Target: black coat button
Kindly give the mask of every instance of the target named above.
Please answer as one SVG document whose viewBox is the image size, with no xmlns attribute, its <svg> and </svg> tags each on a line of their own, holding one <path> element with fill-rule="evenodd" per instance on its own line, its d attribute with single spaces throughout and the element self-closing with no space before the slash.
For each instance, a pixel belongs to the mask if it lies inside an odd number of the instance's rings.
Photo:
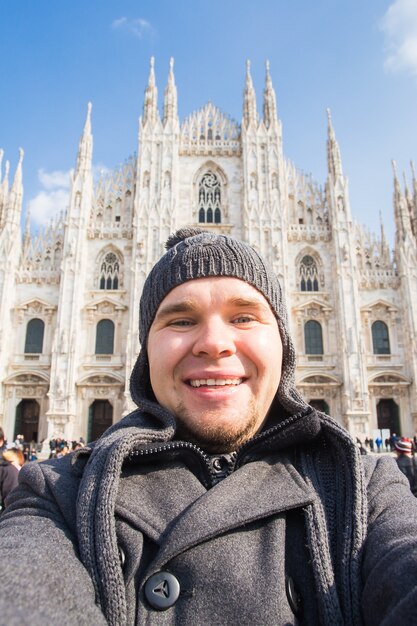
<svg viewBox="0 0 417 626">
<path fill-rule="evenodd" d="M 291 609 L 295 615 L 299 615 L 302 610 L 302 602 L 301 597 L 296 588 L 294 581 L 291 577 L 286 577 L 286 592 L 288 601 L 290 605 Z"/>
<path fill-rule="evenodd" d="M 166 610 L 175 604 L 180 594 L 180 585 L 178 579 L 171 573 L 162 571 L 155 574 L 150 577 L 145 584 L 144 589 L 146 599 L 153 608 L 157 610 Z"/>
</svg>

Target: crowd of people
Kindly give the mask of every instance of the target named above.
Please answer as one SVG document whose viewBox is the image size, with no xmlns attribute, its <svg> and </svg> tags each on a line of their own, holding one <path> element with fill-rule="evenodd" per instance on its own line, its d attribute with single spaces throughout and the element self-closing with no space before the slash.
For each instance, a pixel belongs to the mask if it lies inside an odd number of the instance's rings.
<svg viewBox="0 0 417 626">
<path fill-rule="evenodd" d="M 66 455 L 71 452 L 83 447 L 86 443 L 82 437 L 78 440 L 74 440 L 69 442 L 61 438 L 54 438 L 49 441 L 50 452 L 49 459 L 56 458 L 60 458 Z"/>
<path fill-rule="evenodd" d="M 395 453 L 398 467 L 407 478 L 409 482 L 412 493 L 417 497 L 417 435 L 412 438 L 401 437 L 394 433 L 383 442 L 380 436 L 374 439 L 366 437 L 364 443 L 358 438 L 356 438 L 357 445 L 362 455 L 370 453 Z"/>
<path fill-rule="evenodd" d="M 19 472 L 25 463 L 36 461 L 38 460 L 40 450 L 39 445 L 34 442 L 25 442 L 24 436 L 19 434 L 14 441 L 9 444 L 6 440 L 3 429 L 0 426 L 0 512 L 3 511 L 5 498 L 17 485 Z M 78 449 L 84 446 L 86 442 L 82 439 L 69 442 L 61 438 L 57 438 L 49 440 L 50 453 L 49 458 L 59 458 L 64 456 L 70 452 Z"/>
</svg>

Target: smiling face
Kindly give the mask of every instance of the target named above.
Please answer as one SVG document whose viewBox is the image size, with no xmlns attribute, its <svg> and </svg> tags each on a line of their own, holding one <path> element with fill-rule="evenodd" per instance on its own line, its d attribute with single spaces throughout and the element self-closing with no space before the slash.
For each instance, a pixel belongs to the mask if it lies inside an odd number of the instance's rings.
<svg viewBox="0 0 417 626">
<path fill-rule="evenodd" d="M 276 319 L 265 297 L 252 286 L 236 278 L 224 277 L 209 277 L 189 281 L 173 289 L 161 302 L 149 333 L 147 347 L 152 388 L 158 402 L 176 416 L 179 436 L 198 444 L 208 451 L 223 452 L 232 451 L 259 431 L 264 422 L 280 381 L 282 361 L 282 344 Z"/>
</svg>

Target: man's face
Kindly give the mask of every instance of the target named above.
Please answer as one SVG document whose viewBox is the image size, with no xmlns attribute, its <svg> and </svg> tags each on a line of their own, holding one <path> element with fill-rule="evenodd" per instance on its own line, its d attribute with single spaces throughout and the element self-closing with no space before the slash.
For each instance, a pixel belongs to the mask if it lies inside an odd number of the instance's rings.
<svg viewBox="0 0 417 626">
<path fill-rule="evenodd" d="M 160 304 L 154 321 L 150 329 L 147 346 L 152 387 L 157 401 L 176 416 L 180 436 L 200 445 L 208 451 L 223 452 L 232 451 L 259 431 L 264 422 L 280 381 L 282 361 L 282 344 L 276 319 L 263 295 L 250 285 L 236 278 L 224 277 L 212 277 L 189 281 L 173 289 Z"/>
</svg>

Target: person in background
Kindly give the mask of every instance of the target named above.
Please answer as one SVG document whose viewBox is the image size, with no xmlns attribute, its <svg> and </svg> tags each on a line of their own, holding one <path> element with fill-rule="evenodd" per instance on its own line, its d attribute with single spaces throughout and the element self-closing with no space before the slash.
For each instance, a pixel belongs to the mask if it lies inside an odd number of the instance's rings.
<svg viewBox="0 0 417 626">
<path fill-rule="evenodd" d="M 415 495 L 417 495 L 417 475 L 415 459 L 413 455 L 413 448 L 412 441 L 406 438 L 397 438 L 395 444 L 395 449 L 397 456 L 396 460 L 399 468 L 409 481 L 411 491 Z"/>
<path fill-rule="evenodd" d="M 25 462 L 25 458 L 23 453 L 21 449 L 15 448 L 10 448 L 5 450 L 3 454 L 3 458 L 10 463 L 19 471 L 23 466 Z"/>
<path fill-rule="evenodd" d="M 0 426 L 0 460 L 1 462 L 3 452 L 7 447 L 6 443 L 3 429 Z"/>
<path fill-rule="evenodd" d="M 19 468 L 18 468 L 13 461 L 14 456 L 11 450 L 4 449 L 0 461 L 0 514 L 4 511 L 6 505 L 5 500 L 10 493 L 17 487 L 18 483 Z"/>
</svg>

